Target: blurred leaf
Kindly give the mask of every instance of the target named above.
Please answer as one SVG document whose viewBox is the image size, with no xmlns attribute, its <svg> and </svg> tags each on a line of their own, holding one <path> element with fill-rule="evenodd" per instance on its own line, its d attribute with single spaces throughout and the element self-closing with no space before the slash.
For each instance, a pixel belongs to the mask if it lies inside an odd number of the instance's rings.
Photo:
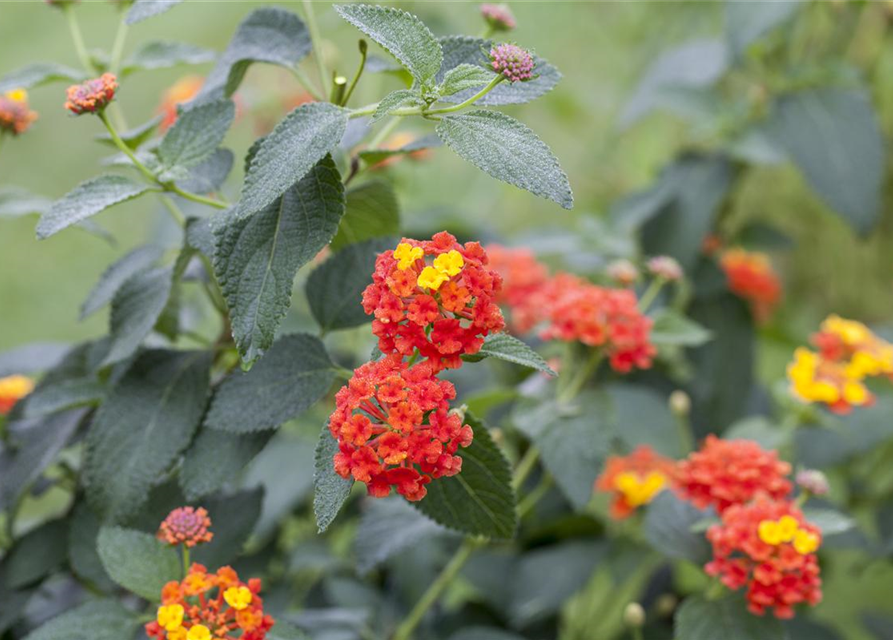
<svg viewBox="0 0 893 640">
<path fill-rule="evenodd" d="M 462 629 L 449 636 L 449 640 L 526 640 L 523 637 L 497 628 L 488 628 L 475 626 Z"/>
<path fill-rule="evenodd" d="M 287 189 L 281 197 L 247 218 L 239 218 L 232 210 L 225 221 L 215 231 L 217 249 L 214 258 L 214 267 L 230 311 L 234 337 L 244 363 L 253 363 L 273 344 L 279 324 L 289 308 L 294 278 L 299 268 L 311 260 L 334 236 L 344 212 L 344 193 L 340 177 L 332 159 L 328 157 L 315 166 L 309 174 Z"/>
<path fill-rule="evenodd" d="M 120 640 L 132 638 L 140 624 L 139 619 L 130 611 L 117 602 L 109 600 L 99 600 L 85 603 L 76 608 L 54 618 L 26 636 L 24 640 Z"/>
<path fill-rule="evenodd" d="M 262 488 L 252 489 L 230 494 L 225 494 L 204 498 L 199 505 L 207 510 L 212 523 L 213 538 L 210 542 L 196 547 L 193 551 L 193 560 L 210 568 L 231 565 L 242 552 L 245 545 L 254 530 L 260 516 L 264 493 Z"/>
<path fill-rule="evenodd" d="M 881 211 L 881 190 L 886 159 L 883 138 L 874 110 L 867 93 L 833 88 L 817 88 L 780 97 L 773 106 L 770 125 L 775 135 L 811 186 L 833 210 L 844 218 L 857 233 L 865 236 L 875 227 Z"/>
<path fill-rule="evenodd" d="M 123 77 L 140 70 L 144 70 L 168 68 L 184 64 L 194 65 L 213 61 L 216 56 L 213 51 L 185 43 L 165 41 L 152 41 L 142 44 L 123 64 L 119 75 Z"/>
<path fill-rule="evenodd" d="M 133 276 L 147 269 L 159 260 L 163 254 L 163 249 L 156 245 L 147 244 L 137 247 L 112 264 L 105 270 L 97 283 L 90 292 L 82 305 L 80 315 L 81 320 L 97 311 L 110 302 L 116 293 L 125 282 Z"/>
<path fill-rule="evenodd" d="M 760 250 L 789 249 L 793 247 L 794 243 L 791 237 L 772 226 L 756 222 L 747 225 L 736 234 L 736 243 L 752 249 Z"/>
<path fill-rule="evenodd" d="M 712 511 L 699 509 L 678 497 L 672 490 L 664 490 L 656 496 L 648 506 L 645 518 L 645 535 L 651 545 L 665 557 L 688 560 L 699 566 L 709 561 L 712 555 L 711 546 L 705 537 L 704 531 L 696 531 L 694 526 L 712 516 Z"/>
<path fill-rule="evenodd" d="M 653 344 L 660 346 L 664 345 L 679 346 L 699 346 L 711 340 L 712 334 L 694 321 L 669 308 L 664 308 L 657 311 L 653 319 L 654 323 L 651 330 L 650 339 Z"/>
<path fill-rule="evenodd" d="M 128 26 L 166 12 L 182 2 L 184 0 L 136 0 L 130 7 L 124 21 Z"/>
<path fill-rule="evenodd" d="M 220 385 L 213 398 L 205 420 L 205 426 L 233 433 L 245 433 L 274 428 L 306 411 L 327 393 L 335 378 L 335 368 L 321 340 L 308 334 L 292 334 L 281 337 L 275 342 L 266 356 L 247 372 L 237 371 L 229 375 Z"/>
<path fill-rule="evenodd" d="M 678 638 L 685 640 L 716 640 L 720 638 L 724 640 L 786 640 L 787 636 L 779 620 L 770 614 L 762 617 L 755 616 L 748 611 L 742 597 L 733 595 L 717 600 L 707 600 L 700 596 L 688 596 L 675 613 L 675 631 Z"/>
<path fill-rule="evenodd" d="M 486 426 L 471 414 L 466 412 L 465 421 L 474 429 L 474 440 L 470 446 L 458 449 L 457 453 L 462 459 L 462 470 L 455 476 L 437 478 L 427 485 L 427 496 L 412 505 L 436 522 L 448 528 L 468 534 L 485 536 L 495 539 L 508 539 L 513 537 L 518 521 L 515 492 L 512 487 L 511 469 L 508 462 L 497 445 L 493 441 Z"/>
<path fill-rule="evenodd" d="M 319 533 L 324 532 L 334 520 L 350 493 L 354 480 L 342 478 L 335 472 L 333 458 L 340 449 L 327 424 L 322 429 L 315 453 L 314 487 L 315 491 L 313 505 Z"/>
<path fill-rule="evenodd" d="M 78 83 L 85 79 L 85 72 L 55 63 L 33 63 L 7 74 L 0 79 L 0 94 L 15 89 L 28 89 L 54 82 Z"/>
<path fill-rule="evenodd" d="M 754 3 L 734 0 L 725 0 L 725 25 L 726 37 L 731 50 L 735 57 L 741 57 L 745 52 L 750 44 L 757 40 L 767 33 L 791 19 L 801 4 L 799 0 L 772 0 L 765 2 Z"/>
<path fill-rule="evenodd" d="M 103 527 L 99 532 L 97 539 L 97 549 L 105 570 L 114 581 L 126 589 L 152 602 L 159 602 L 163 588 L 168 582 L 179 580 L 181 576 L 182 566 L 175 547 L 163 543 L 153 535 L 139 531 L 117 527 Z"/>
<path fill-rule="evenodd" d="M 32 418 L 72 408 L 89 405 L 96 405 L 105 395 L 105 385 L 98 380 L 86 378 L 66 380 L 53 384 L 39 386 L 23 401 L 23 418 Z"/>
<path fill-rule="evenodd" d="M 346 211 L 340 222 L 339 229 L 330 246 L 333 251 L 339 251 L 348 245 L 372 239 L 398 235 L 400 224 L 400 211 L 399 200 L 390 183 L 382 180 L 372 180 L 346 190 Z"/>
<path fill-rule="evenodd" d="M 732 140 L 726 148 L 730 156 L 736 159 L 753 164 L 772 166 L 780 165 L 787 161 L 787 156 L 772 133 L 763 121 L 749 126 L 737 137 Z"/>
<path fill-rule="evenodd" d="M 266 633 L 267 640 L 309 640 L 309 637 L 304 632 L 293 626 L 285 622 L 277 621 L 273 628 Z"/>
<path fill-rule="evenodd" d="M 0 185 L 0 218 L 15 218 L 35 214 L 40 215 L 47 211 L 53 202 L 47 198 L 36 195 L 21 187 Z"/>
<path fill-rule="evenodd" d="M 495 73 L 492 68 L 488 68 L 478 65 L 463 63 L 450 69 L 445 73 L 441 88 L 441 97 L 476 88 L 480 89 L 494 79 Z"/>
<path fill-rule="evenodd" d="M 788 636 L 788 640 L 844 640 L 838 632 L 831 628 L 814 620 L 801 615 L 791 620 L 784 621 L 783 625 Z"/>
<path fill-rule="evenodd" d="M 766 450 L 781 449 L 789 444 L 792 439 L 792 432 L 773 423 L 763 416 L 751 416 L 736 422 L 723 432 L 723 437 L 727 439 L 743 439 L 755 441 Z"/>
<path fill-rule="evenodd" d="M 235 104 L 229 100 L 216 100 L 188 108 L 179 114 L 176 121 L 163 138 L 157 152 L 164 167 L 159 179 L 166 180 L 180 169 L 194 167 L 213 154 L 224 138 L 235 116 Z"/>
<path fill-rule="evenodd" d="M 492 357 L 533 369 L 554 376 L 558 375 L 539 354 L 522 341 L 506 333 L 490 334 L 485 338 L 484 343 L 476 356 Z"/>
<path fill-rule="evenodd" d="M 810 505 L 803 509 L 803 514 L 807 521 L 816 526 L 821 530 L 823 537 L 844 533 L 856 528 L 856 523 L 851 517 L 834 509 L 815 507 Z"/>
<path fill-rule="evenodd" d="M 4 586 L 15 589 L 25 587 L 38 582 L 62 566 L 66 558 L 66 543 L 68 532 L 68 521 L 56 519 L 48 522 L 30 531 L 18 540 L 3 560 L 0 578 Z"/>
<path fill-rule="evenodd" d="M 264 447 L 272 435 L 270 431 L 245 434 L 234 434 L 203 427 L 184 455 L 184 462 L 179 474 L 179 482 L 186 498 L 191 501 L 214 492 L 233 480 L 233 476 L 243 469 Z"/>
<path fill-rule="evenodd" d="M 683 455 L 683 444 L 680 440 L 680 427 L 670 410 L 667 398 L 658 392 L 643 386 L 626 383 L 613 383 L 604 388 L 613 410 L 610 418 L 614 433 L 628 448 L 632 449 L 641 444 L 647 444 L 660 454 L 674 458 Z"/>
<path fill-rule="evenodd" d="M 889 640 L 893 635 L 893 616 L 871 613 L 862 613 L 861 618 L 864 627 L 878 640 Z"/>
<path fill-rule="evenodd" d="M 363 150 L 358 153 L 359 157 L 369 165 L 374 166 L 379 164 L 391 157 L 407 155 L 423 150 L 440 147 L 443 143 L 437 136 L 432 134 L 419 137 L 396 149 L 373 149 Z"/>
<path fill-rule="evenodd" d="M 99 518 L 92 512 L 84 501 L 80 501 L 75 507 L 70 521 L 67 545 L 68 559 L 73 573 L 82 580 L 86 581 L 94 587 L 105 591 L 109 590 L 115 586 L 103 566 L 97 550 L 97 538 L 102 525 Z"/>
<path fill-rule="evenodd" d="M 148 191 L 150 187 L 119 175 L 105 174 L 82 183 L 73 190 L 52 204 L 48 210 L 41 216 L 37 226 L 37 239 L 45 239 L 68 227 L 88 218 L 112 206 L 137 197 Z"/>
<path fill-rule="evenodd" d="M 126 280 L 114 294 L 110 316 L 110 327 L 111 347 L 103 362 L 105 366 L 128 358 L 136 352 L 143 340 L 152 330 L 165 308 L 171 294 L 173 273 L 169 267 L 159 267 L 137 273 Z"/>
<path fill-rule="evenodd" d="M 422 106 L 426 103 L 417 90 L 407 90 L 397 90 L 387 94 L 379 103 L 371 119 L 373 124 L 386 117 L 395 110 L 406 107 Z"/>
<path fill-rule="evenodd" d="M 217 148 L 213 153 L 200 163 L 190 168 L 187 177 L 178 181 L 177 184 L 180 188 L 193 193 L 205 194 L 218 191 L 224 183 L 231 171 L 234 164 L 234 153 L 228 149 Z"/>
<path fill-rule="evenodd" d="M 547 145 L 538 138 L 535 133 L 520 122 L 500 112 L 483 110 L 473 110 L 454 115 L 448 115 L 438 124 L 436 130 L 441 139 L 457 154 L 493 177 L 555 202 L 567 210 L 573 208 L 573 197 L 567 176 Z"/>
<path fill-rule="evenodd" d="M 360 4 L 335 5 L 335 9 L 341 17 L 371 38 L 399 61 L 422 86 L 429 84 L 440 69 L 443 58 L 441 47 L 429 29 L 415 16 L 397 8 Z"/>
<path fill-rule="evenodd" d="M 154 133 L 161 121 L 161 116 L 156 116 L 150 120 L 132 129 L 126 131 L 118 132 L 119 137 L 130 149 L 135 150 L 145 143 Z M 103 132 L 93 137 L 97 140 L 111 147 L 117 149 L 116 143 L 112 139 L 109 133 Z M 128 162 L 130 160 L 124 156 Z"/>
<path fill-rule="evenodd" d="M 391 497 L 384 499 L 370 501 L 360 521 L 355 541 L 357 561 L 357 570 L 364 575 L 389 558 L 409 547 L 421 542 L 427 542 L 439 536 L 449 535 L 448 531 L 414 509 L 403 499 L 396 497 Z"/>
<path fill-rule="evenodd" d="M 49 369 L 57 365 L 70 350 L 70 345 L 62 343 L 46 342 L 39 342 L 22 345 L 0 353 L 0 376 L 4 377 L 9 375 L 34 373 Z"/>
</svg>

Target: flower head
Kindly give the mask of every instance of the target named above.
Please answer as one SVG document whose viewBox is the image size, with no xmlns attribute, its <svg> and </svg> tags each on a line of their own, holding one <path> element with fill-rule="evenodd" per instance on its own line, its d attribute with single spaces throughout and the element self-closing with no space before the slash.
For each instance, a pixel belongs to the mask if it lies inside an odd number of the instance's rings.
<svg viewBox="0 0 893 640">
<path fill-rule="evenodd" d="M 803 490 L 813 495 L 818 496 L 826 495 L 829 491 L 829 483 L 827 478 L 824 473 L 818 470 L 808 469 L 804 469 L 797 472 L 795 479 L 797 485 Z"/>
<path fill-rule="evenodd" d="M 786 498 L 793 488 L 786 476 L 792 471 L 789 464 L 778 459 L 777 452 L 765 450 L 754 441 L 746 440 L 727 440 L 708 435 L 700 450 L 692 453 L 688 458 L 679 462 L 677 466 L 676 487 L 681 496 L 702 509 L 712 505 L 720 514 L 734 505 L 746 504 L 762 494 L 776 500 Z"/>
<path fill-rule="evenodd" d="M 224 567 L 212 574 L 201 564 L 192 564 L 184 580 L 170 582 L 162 589 L 161 606 L 157 609 L 156 619 L 145 626 L 146 635 L 157 640 L 259 640 L 263 640 L 275 623 L 271 616 L 264 614 L 260 580 L 252 579 L 245 583 L 241 582 L 236 572 L 231 567 Z"/>
<path fill-rule="evenodd" d="M 179 115 L 179 108 L 194 98 L 200 92 L 205 80 L 200 76 L 190 75 L 177 80 L 171 87 L 164 91 L 158 110 L 162 117 L 159 128 L 162 132 L 173 126 Z"/>
<path fill-rule="evenodd" d="M 534 304 L 539 290 L 550 280 L 547 267 L 537 260 L 532 251 L 525 248 L 508 248 L 495 244 L 486 246 L 490 267 L 502 277 L 502 287 L 495 297 L 496 303 L 510 307 L 513 327 L 520 332 L 528 332 L 542 319 L 543 310 Z"/>
<path fill-rule="evenodd" d="M 713 548 L 713 560 L 704 567 L 709 575 L 718 576 L 729 589 L 747 588 L 746 597 L 751 612 L 761 616 L 770 607 L 777 618 L 791 618 L 794 614 L 793 607 L 800 603 L 817 604 L 822 598 L 820 572 L 816 552 L 821 543 L 821 532 L 817 527 L 807 522 L 798 508 L 788 501 L 773 501 L 764 497 L 745 505 L 736 504 L 723 511 L 721 523 L 710 527 L 706 535 Z"/>
<path fill-rule="evenodd" d="M 740 248 L 733 248 L 723 252 L 720 258 L 720 264 L 726 276 L 731 291 L 749 302 L 755 319 L 759 322 L 767 321 L 780 300 L 782 292 L 781 282 L 767 255 L 760 252 L 750 252 Z"/>
<path fill-rule="evenodd" d="M 657 256 L 648 260 L 647 264 L 647 268 L 650 274 L 668 281 L 673 282 L 680 280 L 683 276 L 683 271 L 680 265 L 674 258 L 667 256 Z"/>
<path fill-rule="evenodd" d="M 188 506 L 175 509 L 161 523 L 157 536 L 161 540 L 171 545 L 177 545 L 182 544 L 188 547 L 192 547 L 200 543 L 210 542 L 214 535 L 208 530 L 211 526 L 211 521 L 206 510 L 202 508 L 197 509 Z"/>
<path fill-rule="evenodd" d="M 34 388 L 34 383 L 30 378 L 20 375 L 14 375 L 6 377 L 0 378 L 0 416 L 8 414 L 18 401 L 30 394 Z"/>
<path fill-rule="evenodd" d="M 78 85 L 72 85 L 67 90 L 67 100 L 64 107 L 76 116 L 85 113 L 95 113 L 104 110 L 113 99 L 118 88 L 118 84 L 116 76 L 110 73 L 105 73 L 98 78 L 88 80 Z"/>
<path fill-rule="evenodd" d="M 504 4 L 482 4 L 480 8 L 481 14 L 484 19 L 492 31 L 496 32 L 513 30 L 516 26 L 515 18 L 509 8 Z"/>
<path fill-rule="evenodd" d="M 656 453 L 648 445 L 640 445 L 628 456 L 609 456 L 604 470 L 595 483 L 595 490 L 611 493 L 613 497 L 610 509 L 611 517 L 618 520 L 628 517 L 639 507 L 649 503 L 661 491 L 669 486 L 674 474 L 674 462 Z"/>
<path fill-rule="evenodd" d="M 0 95 L 0 134 L 9 133 L 14 136 L 24 133 L 38 118 L 38 114 L 29 108 L 27 92 L 23 89 L 14 89 Z"/>
<path fill-rule="evenodd" d="M 514 44 L 504 43 L 491 47 L 490 56 L 492 68 L 510 82 L 528 81 L 534 78 L 533 73 L 535 62 L 531 54 L 526 50 Z"/>
<path fill-rule="evenodd" d="M 884 375 L 893 377 L 893 345 L 877 336 L 862 323 L 842 318 L 836 315 L 831 315 L 822 322 L 819 331 L 812 336 L 812 343 L 817 347 L 823 359 L 835 361 L 846 361 L 848 368 L 848 374 L 852 377 L 867 377 Z"/>
<path fill-rule="evenodd" d="M 411 356 L 417 352 L 430 362 L 435 372 L 443 368 L 454 368 L 461 365 L 461 356 L 478 353 L 487 334 L 500 332 L 505 325 L 501 312 L 494 301 L 502 284 L 499 275 L 487 267 L 488 255 L 478 243 L 471 242 L 461 245 L 448 232 L 440 232 L 430 241 L 403 240 L 393 251 L 386 251 L 378 256 L 372 282 L 363 293 L 363 305 L 366 313 L 374 316 L 373 332 L 379 339 L 381 353 Z"/>
<path fill-rule="evenodd" d="M 395 353 L 380 360 L 367 363 L 355 370 L 352 378 L 336 395 L 336 407 L 329 420 L 329 429 L 339 444 L 339 451 L 334 457 L 335 471 L 344 478 L 351 477 L 366 484 L 370 495 L 383 498 L 389 494 L 391 486 L 409 500 L 419 500 L 426 495 L 425 485 L 435 478 L 455 475 L 461 470 L 462 460 L 456 453 L 459 447 L 466 447 L 472 442 L 473 432 L 460 415 L 449 410 L 449 401 L 455 397 L 455 389 L 452 383 L 438 379 L 433 365 L 429 360 L 410 366 Z"/>
<path fill-rule="evenodd" d="M 863 377 L 859 375 L 845 362 L 827 359 L 820 354 L 801 347 L 795 350 L 794 361 L 788 365 L 787 370 L 792 395 L 805 403 L 825 403 L 831 411 L 842 414 L 849 413 L 854 406 L 870 406 L 874 401 L 874 397 L 863 383 Z"/>
<path fill-rule="evenodd" d="M 625 259 L 619 259 L 608 264 L 606 270 L 608 277 L 621 286 L 627 287 L 632 285 L 638 280 L 640 276 L 638 268 L 630 261 Z"/>
</svg>

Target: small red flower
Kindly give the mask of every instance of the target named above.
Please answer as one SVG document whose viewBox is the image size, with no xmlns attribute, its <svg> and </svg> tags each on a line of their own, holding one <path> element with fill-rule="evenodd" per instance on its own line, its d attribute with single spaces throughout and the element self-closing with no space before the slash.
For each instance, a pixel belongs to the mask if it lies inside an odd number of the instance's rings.
<svg viewBox="0 0 893 640">
<path fill-rule="evenodd" d="M 761 495 L 777 500 L 783 499 L 789 495 L 793 484 L 785 477 L 792 471 L 789 464 L 778 459 L 777 452 L 764 450 L 756 442 L 748 440 L 725 440 L 709 434 L 700 449 L 678 463 L 676 477 L 676 487 L 681 496 L 703 509 L 712 506 L 720 513 L 734 505 L 744 504 Z"/>
<path fill-rule="evenodd" d="M 38 118 L 38 114 L 30 109 L 28 103 L 27 92 L 22 89 L 14 89 L 0 95 L 0 135 L 7 133 L 16 136 L 25 132 Z"/>
<path fill-rule="evenodd" d="M 187 547 L 192 547 L 201 543 L 210 542 L 214 535 L 209 530 L 211 526 L 211 521 L 206 510 L 201 507 L 197 509 L 188 506 L 175 509 L 169 514 L 161 524 L 157 535 L 159 539 L 171 545 L 183 544 Z"/>
<path fill-rule="evenodd" d="M 111 103 L 118 88 L 118 84 L 116 76 L 110 73 L 104 73 L 101 77 L 85 81 L 84 83 L 70 86 L 67 90 L 67 100 L 64 107 L 75 115 L 80 115 L 84 113 L 95 113 L 101 111 Z"/>
<path fill-rule="evenodd" d="M 656 453 L 647 445 L 640 445 L 628 456 L 610 456 L 607 460 L 605 469 L 595 482 L 595 490 L 611 493 L 613 497 L 610 509 L 611 517 L 618 520 L 627 518 L 638 508 L 650 502 L 661 491 L 669 486 L 674 474 L 675 462 Z"/>
<path fill-rule="evenodd" d="M 720 258 L 720 264 L 728 280 L 729 288 L 732 292 L 748 301 L 755 319 L 759 322 L 767 322 L 781 298 L 782 288 L 780 280 L 767 255 L 759 252 L 749 252 L 739 248 L 733 248 L 723 252 Z"/>
</svg>

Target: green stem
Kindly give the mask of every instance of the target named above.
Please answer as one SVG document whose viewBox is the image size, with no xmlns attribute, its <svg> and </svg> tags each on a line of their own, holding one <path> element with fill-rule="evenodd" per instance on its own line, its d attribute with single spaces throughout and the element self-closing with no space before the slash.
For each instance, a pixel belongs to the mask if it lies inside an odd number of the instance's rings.
<svg viewBox="0 0 893 640">
<path fill-rule="evenodd" d="M 180 227 L 185 228 L 186 224 L 186 219 L 185 215 L 169 197 L 161 195 L 160 200 L 173 219 Z"/>
<path fill-rule="evenodd" d="M 162 185 L 166 189 L 188 200 L 203 204 L 219 209 L 226 209 L 232 205 L 228 202 L 209 198 L 183 190 L 174 183 L 167 183 Z"/>
<path fill-rule="evenodd" d="M 644 640 L 643 631 L 641 627 L 634 627 L 631 631 L 632 636 L 632 640 Z"/>
<path fill-rule="evenodd" d="M 303 70 L 299 66 L 291 67 L 291 72 L 307 92 L 317 101 L 323 101 L 323 96 Z"/>
<path fill-rule="evenodd" d="M 639 308 L 642 313 L 646 312 L 657 296 L 667 280 L 659 276 L 654 278 L 639 300 Z"/>
<path fill-rule="evenodd" d="M 112 49 L 110 58 L 109 71 L 116 75 L 119 73 L 122 59 L 124 46 L 128 31 L 128 27 L 123 18 L 119 23 Z"/>
<path fill-rule="evenodd" d="M 312 4 L 312 0 L 303 0 L 303 4 L 306 20 L 312 43 L 314 60 L 315 59 L 320 79 L 322 90 L 322 95 L 328 95 L 329 91 L 328 76 L 322 54 L 321 39 Z"/>
<path fill-rule="evenodd" d="M 500 75 L 496 75 L 493 80 L 477 93 L 461 103 L 440 108 L 433 109 L 429 109 L 425 107 L 409 107 L 392 111 L 387 115 L 398 116 L 411 116 L 416 115 L 429 116 L 452 113 L 462 110 L 475 103 L 495 88 L 498 84 L 504 80 L 504 76 Z M 351 111 L 349 117 L 355 118 L 374 114 L 380 103 L 375 103 L 358 109 Z"/>
<path fill-rule="evenodd" d="M 72 4 L 67 3 L 63 5 L 63 11 L 66 17 L 71 35 L 76 51 L 78 57 L 84 69 L 91 73 L 98 74 L 99 70 L 94 65 L 86 49 L 82 33 Z"/>
<path fill-rule="evenodd" d="M 518 463 L 513 475 L 512 485 L 516 492 L 520 489 L 524 482 L 535 467 L 539 456 L 539 452 L 536 447 L 531 445 Z"/>
<path fill-rule="evenodd" d="M 523 518 L 548 492 L 552 485 L 552 477 L 548 474 L 544 474 L 538 485 L 518 504 L 518 517 Z"/>
<path fill-rule="evenodd" d="M 367 57 L 367 46 L 366 41 L 361 39 L 359 45 L 359 49 L 361 57 L 360 63 L 354 76 L 340 104 L 343 106 L 347 104 L 364 70 Z"/>
<path fill-rule="evenodd" d="M 182 547 L 183 571 L 184 578 L 189 573 L 190 561 L 190 549 L 184 544 Z"/>
<path fill-rule="evenodd" d="M 585 365 L 577 371 L 571 381 L 559 396 L 558 399 L 559 403 L 565 403 L 575 398 L 586 382 L 597 369 L 602 359 L 603 355 L 601 349 L 594 349 L 591 354 Z"/>
<path fill-rule="evenodd" d="M 116 130 L 109 120 L 104 111 L 97 111 L 97 115 L 105 126 L 112 140 L 121 152 L 125 154 L 143 175 L 152 183 L 158 184 L 157 178 L 135 155 L 128 145 L 121 139 Z"/>
</svg>

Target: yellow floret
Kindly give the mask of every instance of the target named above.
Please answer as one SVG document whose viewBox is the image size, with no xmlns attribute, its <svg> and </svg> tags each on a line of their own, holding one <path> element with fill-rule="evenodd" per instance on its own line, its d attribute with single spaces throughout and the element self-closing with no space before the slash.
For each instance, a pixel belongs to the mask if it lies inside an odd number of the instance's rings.
<svg viewBox="0 0 893 640">
<path fill-rule="evenodd" d="M 28 377 L 20 375 L 13 375 L 4 378 L 0 378 L 0 398 L 20 399 L 33 391 L 34 387 L 34 382 Z"/>
<path fill-rule="evenodd" d="M 433 267 L 429 266 L 424 268 L 418 277 L 417 282 L 418 286 L 432 290 L 437 291 L 443 283 L 449 280 L 449 276 L 439 271 Z"/>
<path fill-rule="evenodd" d="M 231 587 L 224 592 L 224 598 L 227 603 L 232 608 L 240 611 L 248 607 L 252 601 L 253 596 L 250 590 L 247 587 L 242 586 L 238 587 Z"/>
<path fill-rule="evenodd" d="M 778 522 L 771 520 L 764 520 L 759 523 L 758 532 L 759 538 L 765 543 L 773 546 L 778 545 L 782 542 L 782 528 Z"/>
<path fill-rule="evenodd" d="M 648 474 L 644 479 L 632 472 L 625 472 L 618 474 L 614 481 L 615 488 L 621 492 L 629 505 L 635 507 L 649 503 L 653 498 L 666 484 L 666 478 L 664 474 L 655 471 Z"/>
<path fill-rule="evenodd" d="M 186 636 L 187 640 L 211 640 L 212 636 L 210 630 L 205 625 L 197 624 L 190 628 Z"/>
<path fill-rule="evenodd" d="M 847 346 L 853 346 L 867 342 L 874 338 L 874 334 L 863 324 L 855 321 L 844 319 L 836 315 L 831 315 L 821 324 L 821 330 L 837 335 Z"/>
<path fill-rule="evenodd" d="M 421 259 L 424 255 L 423 249 L 419 247 L 414 247 L 408 243 L 400 243 L 393 253 L 393 257 L 398 260 L 398 269 L 404 271 L 413 265 L 417 259 Z"/>
<path fill-rule="evenodd" d="M 798 531 L 799 527 L 798 521 L 793 517 L 789 515 L 785 515 L 779 519 L 778 524 L 780 537 L 782 542 L 791 542 L 795 537 Z"/>
<path fill-rule="evenodd" d="M 168 632 L 174 631 L 182 626 L 185 611 L 183 606 L 179 604 L 173 604 L 159 607 L 156 620 L 158 624 Z"/>
<path fill-rule="evenodd" d="M 793 543 L 795 550 L 799 553 L 804 555 L 815 552 L 819 546 L 819 538 L 817 535 L 805 530 L 799 530 L 796 535 Z"/>
<path fill-rule="evenodd" d="M 4 94 L 10 101 L 22 103 L 27 101 L 28 97 L 27 91 L 21 88 L 17 88 L 9 91 Z"/>
<path fill-rule="evenodd" d="M 446 253 L 438 255 L 433 262 L 435 268 L 439 271 L 449 276 L 455 276 L 461 271 L 464 265 L 464 258 L 457 250 L 452 250 Z"/>
</svg>

